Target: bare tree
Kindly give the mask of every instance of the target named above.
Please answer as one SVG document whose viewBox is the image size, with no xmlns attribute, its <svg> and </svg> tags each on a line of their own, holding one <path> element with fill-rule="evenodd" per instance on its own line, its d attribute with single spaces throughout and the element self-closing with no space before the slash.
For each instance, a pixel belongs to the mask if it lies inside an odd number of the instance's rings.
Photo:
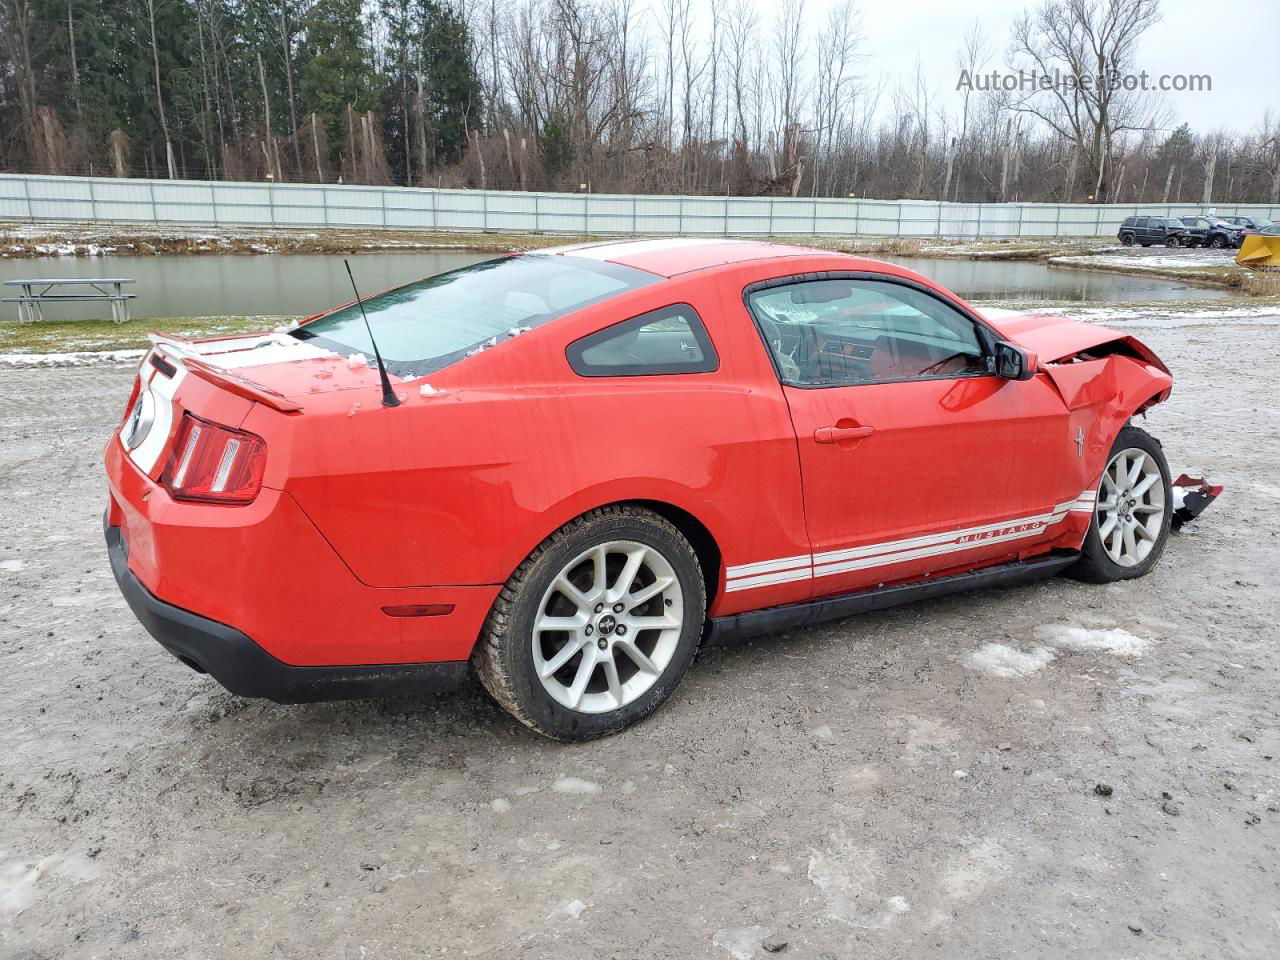
<svg viewBox="0 0 1280 960">
<path fill-rule="evenodd" d="M 1158 126 L 1159 103 L 1148 94 L 1115 81 L 1134 68 L 1138 43 L 1144 33 L 1159 20 L 1158 0 L 1046 0 L 1034 13 L 1026 12 L 1013 24 L 1011 54 L 1042 77 L 1053 78 L 1059 73 L 1075 80 L 1013 93 L 1006 99 L 1009 108 L 1035 116 L 1058 134 L 1073 143 L 1085 163 L 1093 188 L 1093 197 L 1100 202 L 1110 198 L 1108 173 L 1115 139 L 1120 132 Z"/>
</svg>

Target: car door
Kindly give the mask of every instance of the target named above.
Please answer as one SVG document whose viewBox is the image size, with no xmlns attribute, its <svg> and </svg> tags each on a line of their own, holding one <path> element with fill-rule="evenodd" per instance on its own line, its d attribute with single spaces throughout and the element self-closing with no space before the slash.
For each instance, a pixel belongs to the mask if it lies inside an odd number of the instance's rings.
<svg viewBox="0 0 1280 960">
<path fill-rule="evenodd" d="M 1083 491 L 1083 468 L 1064 402 L 1043 375 L 1023 382 L 1003 379 L 990 373 L 989 355 L 996 337 L 963 308 L 921 285 L 880 275 L 826 275 L 768 281 L 746 289 L 746 302 L 775 363 L 797 435 L 806 521 L 813 554 L 814 596 L 837 594 L 962 568 L 974 568 L 1031 552 L 1049 539 Z"/>
</svg>

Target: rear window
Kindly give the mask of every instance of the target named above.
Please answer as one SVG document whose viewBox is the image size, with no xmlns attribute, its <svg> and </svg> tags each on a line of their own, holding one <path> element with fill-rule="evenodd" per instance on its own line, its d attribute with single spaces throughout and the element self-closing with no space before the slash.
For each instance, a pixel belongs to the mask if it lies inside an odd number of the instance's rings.
<svg viewBox="0 0 1280 960">
<path fill-rule="evenodd" d="M 402 377 L 427 375 L 469 355 L 586 306 L 661 280 L 657 275 L 610 263 L 555 255 L 531 254 L 490 260 L 421 280 L 366 299 L 363 304 L 388 371 Z M 372 358 L 373 350 L 358 306 L 352 304 L 294 330 L 293 336 L 345 355 L 360 353 Z"/>
</svg>

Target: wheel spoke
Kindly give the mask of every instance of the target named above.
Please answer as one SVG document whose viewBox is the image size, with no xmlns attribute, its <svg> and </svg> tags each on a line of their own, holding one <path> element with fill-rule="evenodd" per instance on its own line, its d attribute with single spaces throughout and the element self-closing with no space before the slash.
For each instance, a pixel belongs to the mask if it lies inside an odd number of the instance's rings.
<svg viewBox="0 0 1280 960">
<path fill-rule="evenodd" d="M 1134 532 L 1135 523 L 1127 523 L 1122 526 L 1123 534 L 1123 550 L 1122 555 L 1127 555 L 1131 557 L 1136 554 L 1136 544 Z"/>
<path fill-rule="evenodd" d="M 627 596 L 630 592 L 636 576 L 644 561 L 647 551 L 642 547 L 638 547 L 628 552 L 626 561 L 613 585 L 607 592 L 604 600 L 608 603 L 614 603 Z"/>
<path fill-rule="evenodd" d="M 667 629 L 676 628 L 681 625 L 679 620 L 673 617 L 664 616 L 656 617 L 629 617 L 628 622 L 633 630 L 640 631 L 654 629 Z"/>
<path fill-rule="evenodd" d="M 1102 501 L 1097 504 L 1097 510 L 1101 513 L 1109 513 L 1116 510 L 1118 506 L 1118 500 L 1113 497 L 1105 501 Z"/>
<path fill-rule="evenodd" d="M 1133 512 L 1146 514 L 1157 513 L 1163 513 L 1164 509 L 1163 504 L 1138 504 L 1133 508 Z"/>
<path fill-rule="evenodd" d="M 650 584 L 629 596 L 628 600 L 632 607 L 639 607 L 669 587 L 675 582 L 675 578 L 670 576 L 659 576 Z"/>
<path fill-rule="evenodd" d="M 1156 537 L 1147 527 L 1144 523 L 1135 523 L 1134 528 L 1136 535 L 1140 538 L 1155 543 Z"/>
<path fill-rule="evenodd" d="M 623 693 L 616 662 L 612 656 L 606 655 L 600 658 L 609 691 L 614 700 L 615 706 L 623 706 Z"/>
<path fill-rule="evenodd" d="M 635 664 L 638 669 L 648 674 L 655 676 L 661 672 L 655 663 L 646 655 L 629 639 L 625 640 L 620 639 L 615 641 L 614 647 L 615 651 L 620 650 Z"/>
<path fill-rule="evenodd" d="M 544 679 L 552 676 L 562 668 L 583 646 L 587 641 L 586 635 L 577 635 L 569 638 L 561 649 L 556 652 L 543 666 L 540 671 L 540 677 Z"/>
<path fill-rule="evenodd" d="M 590 601 L 587 595 L 569 580 L 566 575 L 562 574 L 553 582 L 553 589 L 561 594 L 581 610 L 590 606 Z"/>
<path fill-rule="evenodd" d="M 579 631 L 588 621 L 588 614 L 580 609 L 573 617 L 556 617 L 545 615 L 539 617 L 534 626 L 535 633 L 560 631 L 573 633 Z"/>
<path fill-rule="evenodd" d="M 1129 469 L 1127 477 L 1129 487 L 1132 488 L 1138 481 L 1142 475 L 1143 469 L 1146 463 L 1147 457 L 1145 453 L 1138 452 L 1137 456 Z"/>
<path fill-rule="evenodd" d="M 593 575 L 593 582 L 591 596 L 593 598 L 601 596 L 605 593 L 607 586 L 607 551 L 601 546 L 592 551 Z"/>
<path fill-rule="evenodd" d="M 1118 489 L 1115 481 L 1109 470 L 1104 472 L 1102 479 L 1102 483 L 1105 490 L 1109 496 L 1113 501 L 1118 498 Z"/>
<path fill-rule="evenodd" d="M 574 709 L 580 704 L 586 688 L 589 683 L 597 665 L 597 648 L 591 644 L 583 648 L 583 655 L 573 682 L 568 691 L 568 698 L 571 705 Z"/>
<path fill-rule="evenodd" d="M 1143 497 L 1161 478 L 1160 473 L 1156 473 L 1147 476 L 1140 481 L 1133 489 L 1133 495 L 1139 498 Z"/>
<path fill-rule="evenodd" d="M 1118 514 L 1112 513 L 1107 515 L 1105 521 L 1099 526 L 1099 537 L 1104 541 L 1112 532 L 1119 521 Z"/>
<path fill-rule="evenodd" d="M 1117 523 L 1112 532 L 1110 542 L 1107 548 L 1109 554 L 1115 562 L 1119 562 L 1123 532 L 1121 524 Z"/>
</svg>

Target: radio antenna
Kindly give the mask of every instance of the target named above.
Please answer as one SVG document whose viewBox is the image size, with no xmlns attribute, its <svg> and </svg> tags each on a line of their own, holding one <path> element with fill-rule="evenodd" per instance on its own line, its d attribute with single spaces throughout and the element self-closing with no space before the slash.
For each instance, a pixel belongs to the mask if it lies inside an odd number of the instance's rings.
<svg viewBox="0 0 1280 960">
<path fill-rule="evenodd" d="M 400 405 L 400 400 L 393 391 L 386 368 L 377 345 L 359 292 L 348 260 L 344 259 L 344 263 L 356 298 L 356 302 L 359 308 L 371 342 L 382 386 L 383 396 L 381 401 L 384 406 L 393 407 Z"/>
</svg>

